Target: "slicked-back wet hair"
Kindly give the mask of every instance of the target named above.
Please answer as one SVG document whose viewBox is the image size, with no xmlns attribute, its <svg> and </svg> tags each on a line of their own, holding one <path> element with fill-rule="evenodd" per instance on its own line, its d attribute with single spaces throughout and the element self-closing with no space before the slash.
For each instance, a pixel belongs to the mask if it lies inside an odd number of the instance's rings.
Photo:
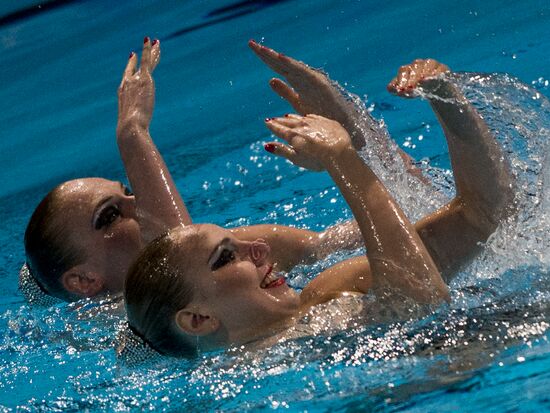
<svg viewBox="0 0 550 413">
<path fill-rule="evenodd" d="M 153 348 L 163 354 L 176 357 L 193 357 L 197 355 L 197 349 L 177 328 L 175 321 L 175 314 L 190 303 L 193 297 L 192 289 L 181 270 L 178 258 L 182 253 L 177 238 L 177 230 L 173 230 L 159 237 L 150 243 L 142 252 L 130 268 L 125 281 L 124 294 L 128 320 L 131 327 Z"/>
<path fill-rule="evenodd" d="M 61 277 L 65 272 L 75 266 L 85 262 L 86 254 L 84 250 L 71 242 L 71 229 L 66 224 L 64 219 L 65 209 L 61 203 L 62 183 L 49 192 L 39 204 L 33 213 L 26 228 L 24 240 L 27 264 L 32 275 L 46 293 L 66 301 L 72 301 L 79 298 L 66 291 L 62 284 Z"/>
</svg>

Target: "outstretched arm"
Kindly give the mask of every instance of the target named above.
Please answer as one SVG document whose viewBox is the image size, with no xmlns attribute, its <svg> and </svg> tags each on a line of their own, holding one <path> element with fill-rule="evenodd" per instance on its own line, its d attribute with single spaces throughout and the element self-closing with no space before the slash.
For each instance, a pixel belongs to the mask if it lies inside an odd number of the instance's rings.
<svg viewBox="0 0 550 413">
<path fill-rule="evenodd" d="M 363 237 L 372 274 L 372 282 L 375 289 L 388 286 L 422 303 L 435 303 L 448 298 L 448 291 L 435 265 L 414 227 L 374 173 L 362 160 L 352 146 L 349 134 L 337 122 L 315 115 L 309 115 L 305 117 L 291 115 L 287 117 L 268 120 L 267 125 L 270 130 L 290 144 L 285 152 L 281 151 L 275 153 L 286 157 L 288 153 L 295 153 L 315 159 L 324 166 L 338 186 L 349 205 L 357 221 Z"/>
<path fill-rule="evenodd" d="M 433 59 L 419 60 L 400 68 L 397 75 L 388 85 L 388 91 L 404 98 L 422 96 L 428 99 L 443 129 L 447 141 L 456 187 L 456 198 L 450 203 L 417 223 L 416 228 L 443 273 L 449 276 L 466 263 L 478 252 L 480 243 L 485 242 L 490 234 L 494 232 L 499 223 L 513 211 L 514 183 L 509 165 L 497 142 L 480 115 L 448 78 L 449 68 Z"/>
<path fill-rule="evenodd" d="M 155 88 L 152 73 L 160 59 L 160 42 L 145 38 L 140 66 L 137 70 L 137 54 L 131 54 L 118 91 L 119 107 L 117 130 L 117 141 L 120 153 L 130 184 L 136 196 L 136 207 L 143 238 L 146 243 L 166 231 L 177 226 L 191 224 L 191 218 L 167 168 L 149 133 L 149 128 L 154 105 Z"/>
</svg>

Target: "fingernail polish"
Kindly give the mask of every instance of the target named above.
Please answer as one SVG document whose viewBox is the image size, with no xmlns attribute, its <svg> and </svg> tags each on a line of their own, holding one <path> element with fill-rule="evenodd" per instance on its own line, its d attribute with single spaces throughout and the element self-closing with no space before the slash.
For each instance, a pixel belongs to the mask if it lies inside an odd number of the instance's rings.
<svg viewBox="0 0 550 413">
<path fill-rule="evenodd" d="M 147 35 L 144 39 L 144 44 L 150 41 L 150 39 Z"/>
<path fill-rule="evenodd" d="M 134 55 L 134 52 L 132 52 L 134 51 L 130 52 L 129 57 L 130 60 Z"/>
<path fill-rule="evenodd" d="M 289 116 L 289 114 L 285 114 L 284 117 L 288 118 Z"/>
<path fill-rule="evenodd" d="M 264 145 L 264 149 L 268 152 L 273 153 L 275 149 L 275 145 L 270 143 L 268 143 Z"/>
<path fill-rule="evenodd" d="M 159 44 L 159 40 L 158 39 L 154 39 L 152 43 L 152 46 L 155 46 L 158 42 Z"/>
</svg>

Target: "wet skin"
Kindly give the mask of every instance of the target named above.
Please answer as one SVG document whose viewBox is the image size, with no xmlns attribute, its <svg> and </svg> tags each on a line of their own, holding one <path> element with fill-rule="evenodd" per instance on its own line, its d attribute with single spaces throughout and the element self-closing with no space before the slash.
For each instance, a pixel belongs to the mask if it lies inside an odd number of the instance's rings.
<svg viewBox="0 0 550 413">
<path fill-rule="evenodd" d="M 68 241 L 78 246 L 88 253 L 84 262 L 65 273 L 62 280 L 66 289 L 78 295 L 92 296 L 102 292 L 118 292 L 122 290 L 127 269 L 143 247 L 136 212 L 134 197 L 122 183 L 98 178 L 86 178 L 69 181 L 62 185 L 60 200 L 63 210 L 62 218 L 66 226 L 72 229 Z M 80 274 L 71 278 L 71 274 Z"/>
<path fill-rule="evenodd" d="M 209 322 L 216 323 L 213 327 L 214 335 L 208 340 L 217 341 L 216 336 L 224 336 L 224 341 L 240 342 L 249 337 L 256 337 L 263 331 L 270 331 L 285 323 L 300 310 L 300 298 L 298 293 L 289 287 L 281 274 L 277 272 L 277 265 L 273 262 L 270 245 L 264 240 L 246 241 L 240 240 L 230 231 L 215 225 L 204 224 L 184 228 L 173 231 L 174 239 L 181 251 L 180 262 L 176 264 L 178 268 L 185 269 L 181 276 L 185 276 L 193 291 L 193 299 L 182 312 L 183 317 L 196 314 L 209 318 Z M 186 331 L 200 335 L 201 331 Z M 191 248 L 194 254 L 186 254 Z M 186 330 L 184 319 L 182 328 Z M 190 322 L 188 330 L 193 328 Z"/>
</svg>

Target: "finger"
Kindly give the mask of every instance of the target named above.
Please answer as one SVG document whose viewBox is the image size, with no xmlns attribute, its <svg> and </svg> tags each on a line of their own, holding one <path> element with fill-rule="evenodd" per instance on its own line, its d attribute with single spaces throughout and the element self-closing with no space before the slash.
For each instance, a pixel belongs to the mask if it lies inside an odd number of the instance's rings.
<svg viewBox="0 0 550 413">
<path fill-rule="evenodd" d="M 304 126 L 306 124 L 305 121 L 304 117 L 294 114 L 285 114 L 284 117 L 280 117 L 274 118 L 271 120 L 291 128 L 295 128 L 300 126 Z"/>
<path fill-rule="evenodd" d="M 154 39 L 151 45 L 151 55 L 150 72 L 153 72 L 158 64 L 160 60 L 160 54 L 161 56 L 160 49 L 160 42 L 158 39 Z"/>
<path fill-rule="evenodd" d="M 287 56 L 274 50 L 259 44 L 252 40 L 248 42 L 250 47 L 261 60 L 273 70 L 282 76 L 287 77 L 293 73 L 309 74 L 311 75 L 316 73 L 304 63 Z"/>
<path fill-rule="evenodd" d="M 387 88 L 388 92 L 392 93 L 393 94 L 397 94 L 398 92 L 397 85 L 398 81 L 397 78 L 394 78 L 388 83 Z"/>
<path fill-rule="evenodd" d="M 281 123 L 276 119 L 267 119 L 266 124 L 267 128 L 274 134 L 279 137 L 290 143 L 292 139 L 296 134 L 291 127 L 289 127 Z"/>
<path fill-rule="evenodd" d="M 429 78 L 438 75 L 437 69 L 438 63 L 432 59 L 427 59 L 419 62 L 418 79 L 418 83 L 422 82 L 425 78 Z"/>
<path fill-rule="evenodd" d="M 407 86 L 410 76 L 411 71 L 411 67 L 412 66 L 408 65 L 400 69 L 398 76 L 398 87 L 404 88 Z"/>
<path fill-rule="evenodd" d="M 135 53 L 131 52 L 125 69 L 123 75 L 123 80 L 130 78 L 135 73 L 137 61 L 137 57 Z"/>
<path fill-rule="evenodd" d="M 269 142 L 264 145 L 265 150 L 277 156 L 285 158 L 289 160 L 294 163 L 294 161 L 297 157 L 296 151 L 291 147 L 287 145 L 283 144 L 279 142 Z"/>
<path fill-rule="evenodd" d="M 146 71 L 150 71 L 151 65 L 151 42 L 149 37 L 145 37 L 144 42 L 141 59 L 140 68 L 141 69 Z"/>
<path fill-rule="evenodd" d="M 295 92 L 292 88 L 283 81 L 276 78 L 274 78 L 269 81 L 270 86 L 274 92 L 284 99 L 299 113 L 303 114 L 301 110 L 301 104 L 299 94 Z"/>
<path fill-rule="evenodd" d="M 313 114 L 308 114 L 305 116 L 306 120 L 315 120 L 328 121 L 337 122 L 333 120 L 328 118 L 321 115 Z"/>
</svg>

